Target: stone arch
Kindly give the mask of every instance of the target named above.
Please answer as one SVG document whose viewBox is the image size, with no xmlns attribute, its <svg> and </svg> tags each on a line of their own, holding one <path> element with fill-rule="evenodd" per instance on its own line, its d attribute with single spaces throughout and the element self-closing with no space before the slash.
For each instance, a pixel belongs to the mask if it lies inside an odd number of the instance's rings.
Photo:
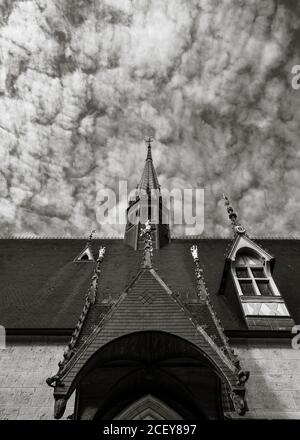
<svg viewBox="0 0 300 440">
<path fill-rule="evenodd" d="M 75 419 L 112 419 L 123 413 L 128 408 L 136 408 L 137 402 L 144 402 L 144 397 L 150 395 L 182 418 L 203 418 L 214 419 L 223 418 L 222 382 L 220 373 L 209 359 L 198 347 L 186 340 L 172 334 L 158 331 L 146 331 L 131 333 L 116 339 L 107 344 L 97 351 L 82 368 L 75 379 L 73 385 L 76 389 Z"/>
<path fill-rule="evenodd" d="M 156 397 L 149 394 L 135 401 L 126 408 L 119 414 L 115 418 L 115 420 L 180 420 L 182 419 L 180 415 L 166 404 Z"/>
</svg>

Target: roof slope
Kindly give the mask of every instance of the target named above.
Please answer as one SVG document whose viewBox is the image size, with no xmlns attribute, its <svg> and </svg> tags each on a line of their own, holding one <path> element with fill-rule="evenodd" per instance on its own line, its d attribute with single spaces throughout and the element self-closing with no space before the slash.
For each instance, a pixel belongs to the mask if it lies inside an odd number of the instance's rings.
<svg viewBox="0 0 300 440">
<path fill-rule="evenodd" d="M 0 323 L 7 328 L 42 329 L 74 328 L 80 315 L 95 266 L 95 262 L 73 262 L 86 243 L 85 239 L 0 239 Z M 195 243 L 198 247 L 199 259 L 214 308 L 225 330 L 238 330 L 247 329 L 240 313 L 226 296 L 218 294 L 224 267 L 226 253 L 232 241 L 228 239 L 173 239 L 170 244 L 158 250 L 154 250 L 154 267 L 165 282 L 195 314 L 200 313 L 199 307 L 194 303 L 197 297 L 193 261 L 190 254 L 190 246 Z M 97 239 L 92 242 L 95 256 L 100 246 L 106 246 L 106 253 L 102 264 L 98 295 L 105 306 L 111 300 L 116 301 L 136 274 L 141 262 L 141 251 L 134 251 L 120 239 Z M 300 283 L 300 240 L 292 239 L 263 239 L 255 241 L 274 256 L 276 260 L 273 277 L 296 322 L 300 322 L 300 298 L 298 290 Z"/>
<path fill-rule="evenodd" d="M 58 373 L 46 381 L 51 387 L 55 381 L 55 418 L 61 418 L 61 410 L 74 389 L 78 380 L 78 374 L 98 350 L 113 340 L 132 333 L 144 331 L 161 331 L 177 336 L 198 347 L 207 359 L 213 364 L 214 368 L 233 393 L 238 393 L 242 399 L 244 392 L 244 384 L 249 374 L 242 371 L 239 363 L 231 350 L 227 351 L 221 340 L 217 342 L 206 330 L 205 321 L 198 322 L 194 320 L 189 312 L 153 269 L 144 268 L 139 271 L 136 278 L 102 319 L 83 343 L 75 348 L 72 356 L 68 361 L 61 364 Z M 240 414 L 244 414 L 245 408 L 244 404 L 238 405 L 237 410 Z M 208 329 L 213 331 L 213 336 L 217 335 L 218 331 L 216 327 L 212 328 L 213 319 Z M 206 300 L 197 299 L 204 305 L 208 305 Z"/>
</svg>

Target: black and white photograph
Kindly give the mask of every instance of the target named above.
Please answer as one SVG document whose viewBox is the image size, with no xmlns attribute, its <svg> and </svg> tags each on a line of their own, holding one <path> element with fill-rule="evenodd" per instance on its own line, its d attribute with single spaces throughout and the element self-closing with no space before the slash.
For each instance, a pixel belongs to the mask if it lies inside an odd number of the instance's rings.
<svg viewBox="0 0 300 440">
<path fill-rule="evenodd" d="M 140 426 L 147 426 L 160 436 L 189 435 L 199 439 L 199 424 L 222 421 L 222 426 L 281 421 L 300 421 L 300 2 L 296 0 L 0 0 L 0 425 L 6 421 L 50 421 L 57 427 L 76 426 L 77 421 L 93 421 L 93 426 L 102 426 L 98 438 L 138 438 Z"/>
</svg>

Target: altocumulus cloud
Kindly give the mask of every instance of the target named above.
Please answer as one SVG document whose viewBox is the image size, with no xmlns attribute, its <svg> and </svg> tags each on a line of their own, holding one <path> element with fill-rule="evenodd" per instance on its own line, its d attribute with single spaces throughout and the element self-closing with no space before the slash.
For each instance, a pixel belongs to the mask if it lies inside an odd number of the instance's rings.
<svg viewBox="0 0 300 440">
<path fill-rule="evenodd" d="M 144 136 L 151 134 L 155 139 L 153 154 L 161 185 L 166 188 L 205 187 L 205 234 L 224 235 L 229 233 L 228 220 L 220 197 L 223 191 L 228 193 L 241 218 L 253 234 L 297 234 L 299 230 L 300 195 L 299 186 L 300 92 L 291 87 L 293 65 L 300 64 L 300 9 L 298 0 L 121 0 L 53 0 L 17 1 L 3 0 L 0 6 L 0 218 L 1 234 L 61 235 L 83 235 L 95 228 L 100 235 L 117 235 L 123 232 L 122 226 L 96 224 L 97 194 L 102 187 L 117 189 L 119 179 L 128 179 L 128 188 L 133 188 L 139 180 L 145 156 Z"/>
</svg>

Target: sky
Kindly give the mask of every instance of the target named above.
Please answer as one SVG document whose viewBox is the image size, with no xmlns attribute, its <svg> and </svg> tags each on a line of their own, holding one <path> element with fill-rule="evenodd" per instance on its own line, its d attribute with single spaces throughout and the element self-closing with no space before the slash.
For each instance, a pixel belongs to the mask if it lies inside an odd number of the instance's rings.
<svg viewBox="0 0 300 440">
<path fill-rule="evenodd" d="M 95 228 L 97 236 L 122 236 L 125 226 L 99 222 L 97 214 L 101 201 L 98 194 L 105 188 L 117 191 L 120 180 L 127 181 L 129 191 L 138 185 L 146 157 L 145 136 L 153 136 L 153 158 L 161 187 L 170 189 L 204 188 L 204 236 L 227 236 L 232 233 L 222 198 L 223 191 L 228 195 L 242 222 L 252 236 L 300 236 L 300 91 L 292 87 L 292 67 L 300 64 L 300 6 L 298 0 L 101 0 L 49 0 L 21 1 L 1 0 L 0 5 L 0 236 L 86 236 Z M 173 234 L 182 235 L 188 231 L 184 226 L 173 226 Z M 127 207 L 126 197 L 119 199 L 120 210 Z M 202 232 L 200 227 L 188 228 L 189 234 Z"/>
</svg>

